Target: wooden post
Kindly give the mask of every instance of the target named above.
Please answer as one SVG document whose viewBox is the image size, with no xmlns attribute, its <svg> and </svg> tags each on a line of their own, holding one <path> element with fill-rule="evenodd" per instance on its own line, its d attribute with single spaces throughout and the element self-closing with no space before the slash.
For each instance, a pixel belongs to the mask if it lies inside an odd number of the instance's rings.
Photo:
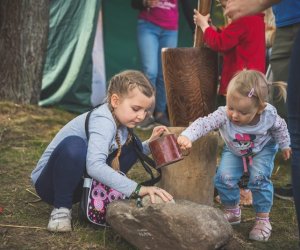
<svg viewBox="0 0 300 250">
<path fill-rule="evenodd" d="M 215 110 L 217 87 L 218 72 L 217 69 L 217 53 L 207 48 L 164 48 L 162 52 L 163 72 L 170 120 L 171 126 L 177 127 L 182 126 L 187 126 L 197 118 L 207 115 Z"/>
<path fill-rule="evenodd" d="M 203 35 L 201 29 L 196 28 L 194 40 L 194 48 L 164 48 L 162 51 L 162 62 L 164 79 L 170 120 L 171 126 L 170 131 L 178 134 L 187 126 L 197 118 L 207 115 L 215 110 L 218 74 L 218 68 L 217 53 L 204 46 L 203 41 Z M 162 168 L 162 177 L 160 186 L 172 194 L 177 199 L 184 199 L 203 204 L 209 205 L 213 205 L 213 196 L 214 190 L 213 179 L 216 170 L 217 148 L 217 136 L 212 133 L 195 142 L 189 156 L 185 156 L 184 160 Z M 198 0 L 198 10 L 202 15 L 206 15 L 210 12 L 211 0 Z"/>
<path fill-rule="evenodd" d="M 184 157 L 184 160 L 175 163 L 161 168 L 162 172 L 162 178 L 159 184 L 159 186 L 172 194 L 175 199 L 183 199 L 206 205 L 213 206 L 213 201 L 214 189 L 213 178 L 215 174 L 216 167 L 218 136 L 216 132 L 212 132 L 207 135 L 194 142 L 190 154 Z M 180 127 L 170 127 L 169 131 L 178 135 L 186 128 Z"/>
<path fill-rule="evenodd" d="M 208 114 L 215 110 L 218 75 L 218 60 L 216 52 L 204 46 L 203 39 L 203 31 L 198 27 L 196 27 L 194 39 L 194 48 L 162 48 L 162 63 L 168 108 L 171 126 L 186 126 L 197 118 Z M 198 10 L 202 15 L 206 15 L 210 12 L 212 1 L 210 0 L 198 0 Z"/>
</svg>

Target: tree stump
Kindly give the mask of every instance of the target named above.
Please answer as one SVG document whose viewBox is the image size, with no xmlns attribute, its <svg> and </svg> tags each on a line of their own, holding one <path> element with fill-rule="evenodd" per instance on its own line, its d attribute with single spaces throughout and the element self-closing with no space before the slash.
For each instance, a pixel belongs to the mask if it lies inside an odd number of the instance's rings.
<svg viewBox="0 0 300 250">
<path fill-rule="evenodd" d="M 183 160 L 161 168 L 162 172 L 162 177 L 159 186 L 167 191 L 174 196 L 175 199 L 183 199 L 206 205 L 212 206 L 213 204 L 214 187 L 213 178 L 215 174 L 216 168 L 218 137 L 217 132 L 212 132 L 207 135 L 194 142 L 191 150 L 188 156 L 185 156 Z M 171 133 L 178 135 L 186 128 L 182 127 L 170 127 L 169 129 Z"/>
</svg>

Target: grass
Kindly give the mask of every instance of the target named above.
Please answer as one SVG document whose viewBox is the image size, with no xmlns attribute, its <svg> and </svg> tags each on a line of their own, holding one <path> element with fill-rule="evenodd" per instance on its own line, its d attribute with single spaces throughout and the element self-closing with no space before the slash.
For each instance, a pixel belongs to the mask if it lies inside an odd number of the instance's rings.
<svg viewBox="0 0 300 250">
<path fill-rule="evenodd" d="M 52 207 L 42 202 L 36 202 L 35 191 L 31 184 L 29 176 L 37 161 L 45 148 L 56 133 L 62 126 L 76 115 L 54 108 L 45 108 L 29 105 L 19 105 L 7 102 L 0 102 L 0 185 L 1 189 L 0 196 L 0 249 L 118 249 L 136 249 L 124 240 L 110 228 L 105 229 L 92 227 L 91 225 L 78 220 L 77 206 L 73 206 L 74 231 L 64 234 L 49 233 L 45 228 L 47 224 Z M 298 241 L 297 224 L 293 202 L 274 199 L 274 204 L 271 215 L 273 234 L 269 242 L 263 243 L 248 241 L 247 237 L 254 220 L 253 207 L 243 208 L 243 223 L 234 227 L 235 236 L 245 249 L 295 249 Z M 277 156 L 274 173 L 272 178 L 275 186 L 279 186 L 288 182 L 288 163 L 284 162 Z M 128 173 L 133 179 L 140 180 L 147 178 L 142 168 L 136 166 Z M 144 140 L 148 137 L 149 133 L 137 131 L 138 135 Z"/>
</svg>

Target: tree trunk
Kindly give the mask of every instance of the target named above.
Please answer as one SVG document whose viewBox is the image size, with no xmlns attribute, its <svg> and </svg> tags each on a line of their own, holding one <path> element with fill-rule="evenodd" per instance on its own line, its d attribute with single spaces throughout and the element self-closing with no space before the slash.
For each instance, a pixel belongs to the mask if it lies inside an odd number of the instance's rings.
<svg viewBox="0 0 300 250">
<path fill-rule="evenodd" d="M 37 104 L 39 98 L 41 86 L 44 60 L 47 46 L 49 15 L 49 0 L 1 0 L 0 5 L 0 83 L 0 100 L 7 100 L 19 103 L 28 103 Z"/>
</svg>

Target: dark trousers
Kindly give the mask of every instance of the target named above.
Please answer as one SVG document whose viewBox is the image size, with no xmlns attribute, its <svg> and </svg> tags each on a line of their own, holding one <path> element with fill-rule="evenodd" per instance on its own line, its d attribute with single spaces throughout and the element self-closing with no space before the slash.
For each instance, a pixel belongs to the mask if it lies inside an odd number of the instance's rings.
<svg viewBox="0 0 300 250">
<path fill-rule="evenodd" d="M 71 136 L 64 139 L 56 148 L 51 155 L 47 164 L 37 180 L 35 187 L 37 192 L 41 199 L 57 208 L 64 207 L 71 209 L 72 204 L 80 201 L 83 183 L 83 176 L 86 164 L 87 145 L 83 139 L 77 136 Z"/>
<path fill-rule="evenodd" d="M 300 72 L 299 68 L 300 62 L 300 30 L 296 37 L 293 48 L 289 67 L 288 90 L 288 102 L 287 100 L 288 108 L 288 126 L 291 138 L 292 156 L 291 160 L 292 168 L 292 180 L 293 186 L 294 202 L 296 210 L 297 215 L 299 232 L 300 232 Z"/>
<path fill-rule="evenodd" d="M 86 166 L 87 143 L 83 139 L 77 136 L 70 136 L 62 140 L 54 150 L 51 155 L 47 164 L 38 179 L 35 185 L 36 190 L 41 199 L 51 205 L 57 208 L 62 207 L 71 208 L 73 204 L 80 201 L 83 187 L 83 178 Z M 126 174 L 138 159 L 135 148 L 139 148 L 142 152 L 142 142 L 136 137 L 131 142 L 122 146 L 121 154 L 119 158 L 120 166 L 120 171 Z M 108 155 L 106 163 L 109 165 L 116 154 L 117 150 Z"/>
</svg>

